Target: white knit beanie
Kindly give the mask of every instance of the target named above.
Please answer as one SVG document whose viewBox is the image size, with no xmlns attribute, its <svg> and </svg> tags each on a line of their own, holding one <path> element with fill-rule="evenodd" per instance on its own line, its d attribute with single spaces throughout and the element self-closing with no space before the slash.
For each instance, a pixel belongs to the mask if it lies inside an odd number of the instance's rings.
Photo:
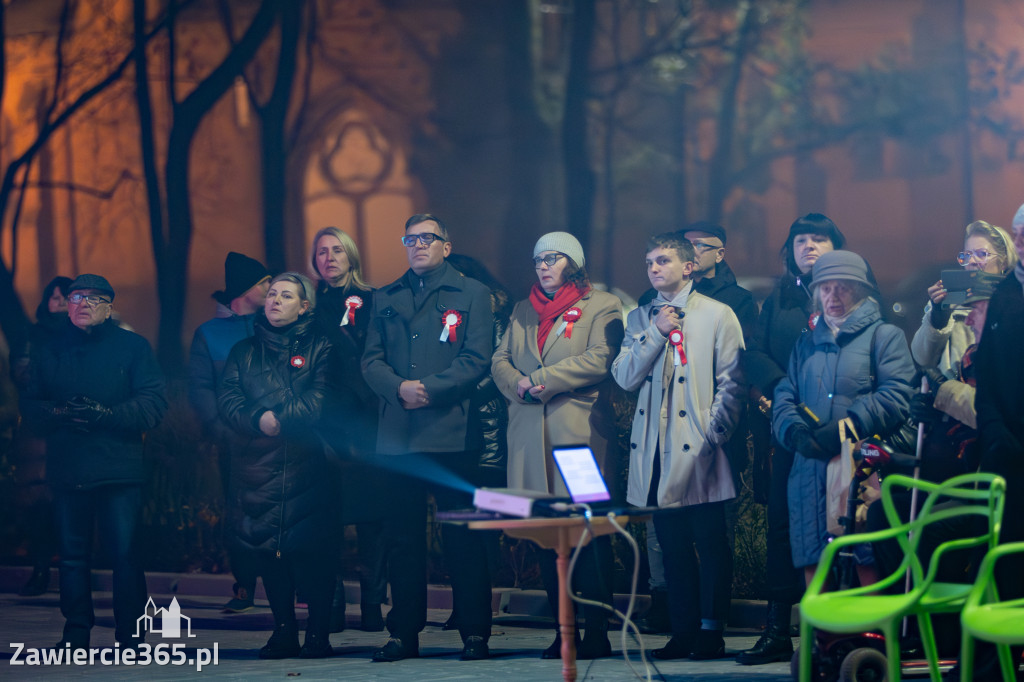
<svg viewBox="0 0 1024 682">
<path fill-rule="evenodd" d="M 573 260 L 577 267 L 582 268 L 586 265 L 582 246 L 575 236 L 567 232 L 558 231 L 548 233 L 539 238 L 534 248 L 534 257 L 546 251 L 556 251 L 564 254 Z"/>
</svg>

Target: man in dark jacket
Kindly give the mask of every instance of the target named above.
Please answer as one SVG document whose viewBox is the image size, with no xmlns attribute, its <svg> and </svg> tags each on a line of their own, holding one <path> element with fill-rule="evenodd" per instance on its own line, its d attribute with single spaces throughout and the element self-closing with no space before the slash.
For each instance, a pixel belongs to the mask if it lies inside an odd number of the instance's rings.
<svg viewBox="0 0 1024 682">
<path fill-rule="evenodd" d="M 142 633 L 136 636 L 136 619 L 144 613 L 147 591 L 136 539 L 146 473 L 143 458 L 143 432 L 156 427 L 167 408 L 162 375 L 146 339 L 123 329 L 110 319 L 114 290 L 104 277 L 86 273 L 71 282 L 69 300 L 69 321 L 63 333 L 31 353 L 27 387 L 22 400 L 23 417 L 47 433 L 48 480 L 54 490 L 59 534 L 61 611 L 66 620 L 60 645 L 87 649 L 94 620 L 91 592 L 90 557 L 94 530 L 113 558 L 115 638 L 124 646 L 138 646 Z"/>
<path fill-rule="evenodd" d="M 452 249 L 444 223 L 427 213 L 409 218 L 402 241 L 411 267 L 400 279 L 376 291 L 362 364 L 365 381 L 380 398 L 377 448 L 382 465 L 412 476 L 397 474 L 390 492 L 396 513 L 384 522 L 390 543 L 388 563 L 393 605 L 386 622 L 391 638 L 373 657 L 375 661 L 394 661 L 418 655 L 418 634 L 426 623 L 426 590 L 425 497 L 428 484 L 415 477 L 427 467 L 453 471 L 455 486 L 469 479 L 479 461 L 480 431 L 471 427 L 473 391 L 489 367 L 493 346 L 493 326 L 489 290 L 482 284 L 459 273 L 445 261 Z M 446 565 L 450 568 L 464 660 L 487 658 L 491 619 L 490 588 L 483 534 L 447 525 L 443 530 Z M 469 497 L 441 484 L 431 486 L 440 509 L 469 505 Z"/>
<path fill-rule="evenodd" d="M 225 500 L 229 500 L 230 462 L 233 442 L 238 440 L 218 411 L 217 396 L 225 363 L 232 347 L 240 341 L 253 336 L 256 313 L 262 309 L 271 277 L 262 263 L 240 253 L 230 251 L 225 261 L 225 290 L 213 293 L 212 297 L 217 303 L 215 317 L 199 326 L 195 331 L 190 350 L 188 373 L 189 377 L 188 399 L 202 425 L 205 438 L 216 447 L 222 484 Z M 234 550 L 236 543 L 228 542 L 231 569 L 235 577 L 234 596 L 224 606 L 226 612 L 239 613 L 252 609 L 257 573 L 245 553 Z"/>
</svg>

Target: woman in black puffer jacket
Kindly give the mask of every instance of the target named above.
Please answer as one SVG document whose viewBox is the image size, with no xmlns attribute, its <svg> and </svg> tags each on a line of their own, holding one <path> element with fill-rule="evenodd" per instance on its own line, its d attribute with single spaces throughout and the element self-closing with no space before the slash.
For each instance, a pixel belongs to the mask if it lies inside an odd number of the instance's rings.
<svg viewBox="0 0 1024 682">
<path fill-rule="evenodd" d="M 273 279 L 254 336 L 239 343 L 231 350 L 224 372 L 218 406 L 232 428 L 245 437 L 245 445 L 234 455 L 232 488 L 238 496 L 232 501 L 237 540 L 243 548 L 255 553 L 275 621 L 275 631 L 260 653 L 260 658 L 325 657 L 332 653 L 328 638 L 331 599 L 334 591 L 334 564 L 330 559 L 337 527 L 332 518 L 323 446 L 317 429 L 328 384 L 331 345 L 316 329 L 311 315 L 316 299 L 311 281 L 298 273 L 285 273 Z M 300 649 L 294 607 L 297 587 L 308 601 L 309 614 L 304 645 Z"/>
</svg>

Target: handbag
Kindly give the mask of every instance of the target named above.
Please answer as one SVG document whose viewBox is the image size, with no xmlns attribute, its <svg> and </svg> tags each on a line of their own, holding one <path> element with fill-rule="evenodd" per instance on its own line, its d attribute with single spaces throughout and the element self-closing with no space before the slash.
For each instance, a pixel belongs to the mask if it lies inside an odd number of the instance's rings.
<svg viewBox="0 0 1024 682">
<path fill-rule="evenodd" d="M 839 421 L 840 454 L 834 457 L 828 462 L 826 470 L 826 506 L 827 528 L 830 535 L 838 536 L 848 533 L 844 520 L 847 516 L 850 488 L 854 478 L 856 464 L 855 451 L 859 438 L 851 420 L 846 418 Z M 880 497 L 880 484 L 877 473 L 874 472 L 858 486 L 858 496 L 861 502 L 855 509 L 853 532 L 860 532 L 866 522 L 867 507 Z"/>
</svg>

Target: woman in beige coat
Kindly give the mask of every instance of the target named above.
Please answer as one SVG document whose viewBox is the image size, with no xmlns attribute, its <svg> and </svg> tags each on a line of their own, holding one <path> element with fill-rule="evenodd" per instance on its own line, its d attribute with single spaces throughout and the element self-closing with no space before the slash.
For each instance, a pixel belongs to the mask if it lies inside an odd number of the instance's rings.
<svg viewBox="0 0 1024 682">
<path fill-rule="evenodd" d="M 624 334 L 621 304 L 614 295 L 590 289 L 582 247 L 576 238 L 567 232 L 553 232 L 540 237 L 534 248 L 534 263 L 538 279 L 527 299 L 516 304 L 508 330 L 492 360 L 492 375 L 499 389 L 509 402 L 508 453 L 508 486 L 568 495 L 551 455 L 553 446 L 590 444 L 601 468 L 616 434 L 610 395 L 616 389 L 609 370 Z M 611 655 L 607 633 L 607 614 L 599 608 L 585 608 L 586 633 L 577 653 L 579 660 Z M 576 588 L 589 598 L 610 602 L 610 576 L 601 577 L 592 557 L 582 556 L 577 564 Z M 540 566 L 553 612 L 557 614 L 557 582 L 553 552 L 545 552 Z M 601 566 L 610 566 L 610 543 L 606 537 L 592 543 Z M 542 658 L 560 657 L 560 638 L 543 653 Z"/>
</svg>

